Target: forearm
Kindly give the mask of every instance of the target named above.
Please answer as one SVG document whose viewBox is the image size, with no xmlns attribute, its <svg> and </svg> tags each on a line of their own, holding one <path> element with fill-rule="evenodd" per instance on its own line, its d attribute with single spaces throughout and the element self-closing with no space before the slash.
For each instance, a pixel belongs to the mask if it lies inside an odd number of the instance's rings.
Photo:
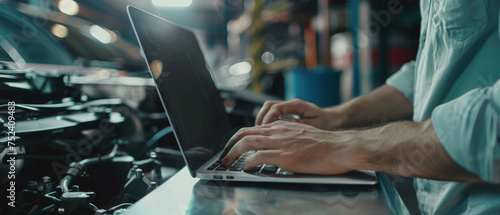
<svg viewBox="0 0 500 215">
<path fill-rule="evenodd" d="M 351 131 L 357 133 L 353 136 L 354 140 L 351 149 L 357 153 L 358 161 L 355 165 L 354 169 L 364 169 L 390 173 L 392 174 L 411 177 L 418 177 L 442 180 L 461 181 L 481 181 L 477 176 L 469 172 L 457 164 L 448 154 L 441 144 L 435 132 L 431 120 L 427 120 L 419 123 L 409 122 L 398 122 L 367 130 L 361 131 Z"/>
<path fill-rule="evenodd" d="M 411 101 L 395 88 L 385 85 L 371 92 L 351 100 L 338 106 L 327 108 L 324 110 L 327 112 L 331 122 L 337 123 L 336 125 L 332 125 L 333 128 L 344 128 L 357 127 L 383 123 L 384 122 L 389 122 L 393 121 L 411 119 L 413 112 L 413 106 Z"/>
</svg>

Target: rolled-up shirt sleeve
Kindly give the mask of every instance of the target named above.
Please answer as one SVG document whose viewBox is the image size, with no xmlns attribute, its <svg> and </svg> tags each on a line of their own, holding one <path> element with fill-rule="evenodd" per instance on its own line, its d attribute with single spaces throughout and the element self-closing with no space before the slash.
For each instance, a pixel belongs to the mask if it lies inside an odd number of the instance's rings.
<svg viewBox="0 0 500 215">
<path fill-rule="evenodd" d="M 479 88 L 472 90 L 461 96 L 449 102 L 443 104 L 435 108 L 432 114 L 432 121 L 437 134 L 442 144 L 450 156 L 460 165 L 469 171 L 475 174 L 483 180 L 489 182 L 500 182 L 500 96 L 500 79 L 493 86 L 484 88 Z"/>
<path fill-rule="evenodd" d="M 402 66 L 399 71 L 394 74 L 386 80 L 386 84 L 391 86 L 397 89 L 403 93 L 407 98 L 413 102 L 415 75 L 415 61 L 410 61 Z"/>
</svg>

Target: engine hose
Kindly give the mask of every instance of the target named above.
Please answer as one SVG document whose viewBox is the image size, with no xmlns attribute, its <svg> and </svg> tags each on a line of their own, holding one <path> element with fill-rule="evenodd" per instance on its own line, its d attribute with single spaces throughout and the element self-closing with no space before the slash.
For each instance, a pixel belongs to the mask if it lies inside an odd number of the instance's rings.
<svg viewBox="0 0 500 215">
<path fill-rule="evenodd" d="M 69 190 L 69 186 L 74 177 L 78 176 L 85 170 L 88 165 L 91 165 L 100 163 L 111 160 L 112 158 L 116 156 L 118 148 L 118 144 L 116 144 L 110 153 L 106 155 L 92 158 L 88 158 L 80 161 L 78 162 L 74 162 L 70 164 L 70 168 L 68 169 L 64 178 L 60 181 L 59 185 L 62 189 L 63 192 L 68 192 Z"/>
</svg>

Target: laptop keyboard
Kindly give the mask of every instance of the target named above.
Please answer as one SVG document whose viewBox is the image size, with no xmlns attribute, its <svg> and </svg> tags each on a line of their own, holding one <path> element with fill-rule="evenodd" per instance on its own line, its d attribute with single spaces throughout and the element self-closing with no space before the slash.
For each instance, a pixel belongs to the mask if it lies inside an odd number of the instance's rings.
<svg viewBox="0 0 500 215">
<path fill-rule="evenodd" d="M 207 170 L 224 171 L 243 171 L 243 165 L 247 157 L 255 153 L 257 151 L 249 151 L 238 158 L 232 165 L 228 167 L 222 166 L 220 160 L 218 160 L 208 167 Z M 262 165 L 256 166 L 249 170 L 248 170 L 244 172 L 257 173 L 268 173 L 272 174 L 289 175 L 293 175 L 293 173 L 286 171 L 285 171 L 278 167 L 273 165 L 264 164 Z"/>
</svg>

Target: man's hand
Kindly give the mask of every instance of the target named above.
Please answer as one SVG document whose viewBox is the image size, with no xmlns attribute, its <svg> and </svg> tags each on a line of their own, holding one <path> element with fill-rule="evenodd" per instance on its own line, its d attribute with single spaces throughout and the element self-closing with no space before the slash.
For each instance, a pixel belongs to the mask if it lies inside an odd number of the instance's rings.
<svg viewBox="0 0 500 215">
<path fill-rule="evenodd" d="M 351 160 L 357 157 L 355 154 L 346 153 L 351 139 L 351 136 L 344 132 L 332 132 L 319 129 L 308 125 L 291 122 L 278 121 L 273 123 L 262 126 L 242 129 L 230 140 L 221 156 L 223 165 L 230 165 L 244 153 L 250 150 L 258 150 L 256 153 L 250 156 L 245 160 L 244 169 L 247 170 L 255 166 L 263 164 L 269 164 L 277 166 L 287 171 L 300 173 L 319 174 L 340 174 L 353 170 L 349 166 Z"/>
<path fill-rule="evenodd" d="M 354 170 L 370 170 L 389 173 L 403 176 L 428 178 L 441 180 L 462 181 L 481 181 L 478 177 L 458 165 L 447 153 L 441 144 L 435 132 L 431 119 L 421 122 L 397 122 L 374 128 L 363 130 L 329 131 L 322 130 L 308 125 L 297 123 L 280 121 L 265 125 L 240 130 L 228 143 L 221 157 L 223 165 L 230 165 L 243 154 L 250 150 L 257 150 L 257 152 L 246 159 L 244 166 L 246 170 L 261 164 L 269 164 L 278 166 L 287 171 L 298 173 L 319 174 L 339 174 Z"/>
<path fill-rule="evenodd" d="M 371 92 L 351 100 L 343 104 L 327 108 L 321 108 L 311 103 L 296 99 L 288 101 L 269 101 L 265 103 L 259 112 L 255 124 L 258 126 L 271 123 L 277 120 L 280 115 L 291 114 L 296 114 L 302 118 L 294 121 L 296 122 L 310 125 L 325 130 L 333 130 L 339 128 L 344 128 L 366 126 L 400 120 L 411 119 L 413 112 L 413 103 L 395 88 L 385 85 Z"/>
<path fill-rule="evenodd" d="M 343 114 L 335 114 L 335 111 L 328 111 L 327 109 L 323 109 L 311 103 L 298 99 L 294 99 L 289 101 L 269 101 L 265 102 L 258 114 L 255 123 L 255 125 L 259 126 L 265 124 L 271 123 L 277 120 L 280 115 L 291 114 L 296 114 L 300 116 L 300 119 L 294 121 L 296 122 L 310 125 L 321 129 L 328 130 L 338 127 L 340 123 L 340 118 Z"/>
</svg>

